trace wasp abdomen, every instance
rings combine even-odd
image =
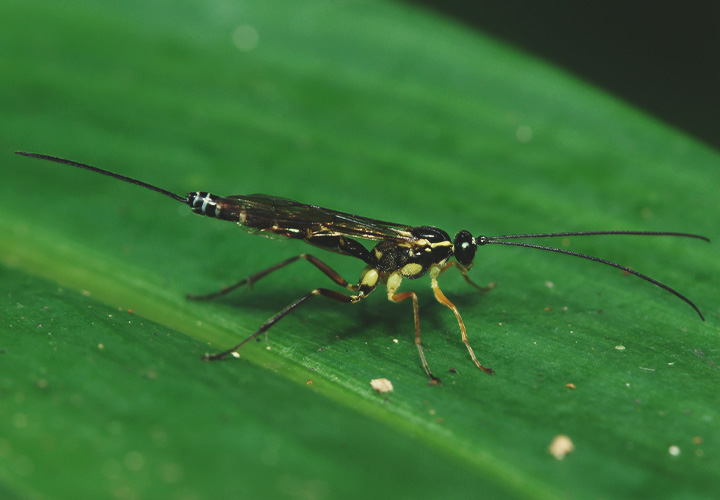
[[[218,202],[219,197],[207,192],[195,192],[193,193],[188,193],[187,198],[187,202],[191,209],[195,213],[212,217],[218,217],[219,210],[217,200]]]

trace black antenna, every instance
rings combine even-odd
[[[541,233],[536,233],[487,237],[488,240],[524,239],[529,238],[554,237],[586,236],[597,235],[630,235],[653,236],[672,236],[694,238],[703,240],[709,242],[709,238],[699,235],[687,233],[673,232],[634,231],[593,231],[571,232]]]
[[[167,196],[177,201],[187,204],[188,202],[187,198],[183,197],[171,192],[150,184],[125,176],[85,164],[49,155],[17,151],[16,154],[34,158],[47,160],[59,163],[81,168],[98,173],[152,190]]]
[[[672,236],[694,238],[709,242],[709,238],[695,234],[672,232],[626,231],[589,231],[583,232],[539,233],[530,234],[508,235],[492,237],[481,236],[476,239],[477,245],[496,244],[538,249],[577,257],[617,268],[653,284],[676,296],[691,306],[704,322],[704,317],[696,305],[684,295],[665,284],[627,267],[604,259],[568,250],[528,243],[503,241],[509,239],[552,237],[588,236],[599,235],[629,235],[652,236]]]

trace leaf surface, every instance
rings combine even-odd
[[[2,260],[4,436],[0,444],[0,480],[9,497],[219,498],[268,496],[293,498],[396,497],[611,498],[708,498],[720,487],[717,395],[719,358],[716,244],[670,238],[598,237],[553,242],[562,247],[607,258],[657,278],[689,296],[707,316],[703,324],[683,302],[635,278],[595,263],[532,250],[493,246],[481,248],[471,277],[479,283],[496,282],[495,290],[480,294],[451,270],[440,278],[443,291],[460,309],[478,358],[498,374],[485,376],[470,361],[452,313],[434,300],[426,279],[404,282],[401,290],[418,290],[427,361],[445,384],[429,388],[414,347],[411,304],[389,304],[382,291],[353,307],[315,299],[271,329],[268,344],[246,345],[239,360],[203,364],[200,355],[230,346],[310,289],[332,283],[301,261],[242,292],[208,303],[186,302],[184,294],[210,292],[307,249],[303,243],[252,237],[230,224],[198,217],[168,198],[88,172],[11,155],[16,149],[59,155],[143,180],[180,194],[198,190],[227,195],[262,192],[398,223],[470,230],[474,235],[605,229],[696,232],[718,241],[718,154],[550,66],[424,11],[389,2],[354,3],[273,1],[238,5],[220,2],[26,2],[0,6],[9,28],[3,31],[1,150],[6,152],[0,215]],[[359,276],[363,263],[315,251],[351,282]],[[570,436],[576,450],[559,462],[547,450],[558,433]],[[390,378],[395,392],[380,396],[371,389],[370,379]]]

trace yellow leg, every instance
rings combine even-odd
[[[436,268],[431,271],[431,285],[436,298],[440,303],[451,309],[454,313],[458,322],[461,332],[462,340],[466,346],[471,357],[477,366],[479,368],[488,374],[492,374],[494,373],[492,369],[484,367],[477,359],[469,343],[465,325],[457,308],[442,292],[439,288],[437,281],[437,276],[441,272],[440,268]]]
[[[456,267],[462,275],[466,282],[474,287],[480,291],[485,292],[492,290],[496,286],[495,282],[490,282],[487,286],[483,287],[479,285],[472,281],[468,275],[466,270],[460,267],[457,262],[453,260],[446,263],[441,270],[440,273],[445,272],[448,268],[452,267]]]
[[[401,302],[410,297],[413,302],[413,307],[415,330],[415,342],[421,359],[422,365],[430,379],[429,385],[437,385],[441,383],[440,379],[434,376],[430,370],[423,351],[420,334],[419,309],[417,295],[413,292],[406,292],[398,294],[395,293],[401,282],[402,278],[400,273],[394,273],[387,279],[388,295],[388,299],[394,302]]]

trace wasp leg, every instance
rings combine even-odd
[[[281,311],[269,319],[254,333],[233,347],[225,351],[215,354],[206,354],[202,359],[212,361],[221,359],[230,354],[235,352],[244,345],[264,333],[295,309],[313,297],[318,295],[325,297],[344,303],[353,303],[363,299],[367,295],[347,295],[337,291],[322,288],[318,288],[311,291],[286,307]],[[295,260],[300,257],[296,257]]]
[[[449,261],[442,267],[441,273],[446,271],[449,267],[456,267],[462,275],[466,282],[474,287],[478,290],[482,292],[487,292],[495,288],[496,284],[493,282],[489,283],[487,286],[483,287],[479,285],[472,281],[468,274],[466,270],[457,265],[457,262],[453,260],[454,261]]]
[[[412,298],[413,304],[414,321],[415,327],[415,342],[421,359],[422,365],[427,374],[430,379],[429,385],[436,385],[441,384],[441,380],[433,375],[426,360],[422,346],[420,334],[419,309],[417,296],[415,292],[405,292],[399,294],[395,293],[401,282],[401,275],[397,273],[390,276],[387,281],[388,293],[388,299],[394,302],[401,302],[408,298]]]
[[[442,292],[439,288],[437,281],[437,275],[439,275],[439,271],[431,272],[431,285],[436,298],[440,303],[451,309],[454,313],[460,327],[462,340],[466,346],[473,361],[474,361],[478,368],[489,374],[495,373],[492,369],[484,367],[477,359],[469,343],[465,326],[458,309]]]
[[[196,295],[188,294],[186,297],[191,300],[201,301],[214,299],[225,295],[241,287],[246,286],[250,287],[254,283],[275,271],[280,269],[300,259],[306,260],[312,264],[337,284],[351,291],[357,291],[357,285],[351,285],[334,270],[321,260],[309,254],[301,254],[285,260],[266,269],[252,275],[230,286],[213,293],[202,295]]]
[[[431,380],[429,381],[429,385],[436,385],[441,384],[441,380],[433,375],[430,370],[423,351],[420,335],[419,312],[417,296],[415,292],[406,292],[399,294],[394,294],[389,297],[391,301],[400,302],[408,298],[412,298],[414,315],[415,329],[415,343],[418,349],[422,364],[424,369]]]

